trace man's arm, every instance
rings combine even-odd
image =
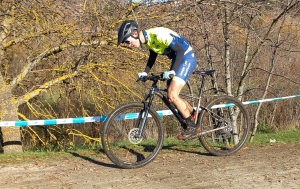
[[[174,46],[172,48],[176,53],[176,59],[174,64],[173,65],[172,70],[176,71],[174,72],[176,73],[183,59],[184,54],[185,52],[181,45],[180,44],[176,42]]]
[[[149,72],[154,64],[156,60],[157,56],[157,53],[153,52],[155,51],[150,50],[150,53],[146,67],[144,71],[144,72],[149,73]]]

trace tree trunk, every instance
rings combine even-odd
[[[225,2],[224,7],[224,18],[223,33],[225,42],[224,47],[225,45],[225,53],[224,57],[225,61],[225,70],[226,84],[227,90],[226,88],[227,95],[232,96],[233,96],[232,89],[231,74],[231,70],[230,66],[231,62],[230,57],[230,33],[230,11]]]
[[[1,121],[14,121],[18,119],[18,112],[17,114],[18,107],[17,103],[14,103],[13,100],[10,86],[6,85],[1,74],[0,75],[0,100],[1,98],[0,105],[0,117]],[[20,133],[20,129],[21,128],[17,127],[7,126],[9,127],[3,127],[1,128],[3,141],[3,147],[4,153],[18,152],[22,152],[22,146]]]
[[[18,105],[16,100],[14,103],[14,99],[12,93],[12,87],[5,82],[2,74],[0,71],[0,121],[16,121],[18,118]],[[2,131],[2,139],[3,143],[2,145],[4,153],[17,152],[22,152],[22,146],[20,132],[20,128],[16,127],[9,126],[7,127],[2,127],[0,131],[1,133]],[[13,18],[14,8],[13,6],[10,12],[9,10],[11,17],[6,17],[2,20],[1,24],[0,33],[0,39],[3,45],[6,42],[7,36],[10,30],[10,28]],[[0,51],[0,61],[1,63],[3,57],[4,57],[5,52],[3,48],[3,46],[1,46]]]
[[[285,17],[284,17],[280,27],[278,33],[277,39],[275,44],[272,44],[273,47],[274,45],[274,49],[272,53],[272,57],[270,67],[269,74],[264,91],[263,95],[261,99],[265,99],[268,93],[268,89],[269,89],[273,73],[275,69],[275,65],[277,56],[277,51],[280,47],[280,43],[282,42],[281,37],[281,33],[284,27],[285,19]],[[257,130],[259,122],[258,120],[261,107],[262,106],[260,102],[255,113],[255,117],[254,118],[255,124],[250,138],[250,142],[252,142]],[[275,111],[274,114],[272,115],[275,115]],[[276,102],[275,106],[277,104]]]

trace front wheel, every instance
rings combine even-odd
[[[145,114],[144,109],[144,103],[137,103],[133,102],[133,103],[124,104],[115,109],[108,117],[105,122],[101,135],[102,144],[104,151],[108,157],[113,163],[122,168],[138,168],[144,166],[149,163],[157,156],[163,145],[164,135],[164,131],[161,120],[155,110],[150,109],[143,129],[141,137],[137,137],[140,132],[140,128]]]
[[[200,136],[200,141],[204,148],[209,152],[214,155],[221,156],[226,155],[230,155],[236,152],[242,148],[247,139],[250,128],[250,123],[249,116],[243,104],[237,99],[233,97],[227,96],[220,96],[210,101],[202,110],[199,116],[199,120],[198,124],[200,125],[201,132],[206,133]]]

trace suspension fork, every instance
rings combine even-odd
[[[154,83],[151,88],[149,94],[147,95],[143,101],[144,107],[140,112],[137,120],[136,127],[137,128],[139,128],[139,131],[136,136],[137,138],[141,138],[143,134],[144,127],[149,113],[150,108],[152,104],[152,102],[154,98],[154,94],[156,87],[156,83]],[[148,103],[147,100],[147,99],[149,99]],[[141,125],[140,122],[140,121],[142,121]]]

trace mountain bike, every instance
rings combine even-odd
[[[133,102],[120,105],[110,113],[105,121],[101,135],[101,140],[104,151],[108,157],[113,163],[122,168],[138,168],[146,165],[152,161],[158,154],[162,148],[165,136],[165,129],[162,122],[164,111],[156,111],[152,105],[155,97],[158,97],[169,109],[183,128],[186,128],[186,122],[164,93],[167,89],[158,88],[157,83],[164,80],[161,73],[143,77],[139,80],[144,82],[149,81],[153,82],[148,94],[142,102]],[[188,139],[199,138],[202,145],[207,151],[213,155],[220,156],[230,155],[241,149],[247,139],[250,127],[250,123],[248,114],[243,104],[237,98],[230,96],[217,96],[211,100],[204,106],[200,103],[203,94],[206,77],[213,76],[215,70],[207,71],[195,71],[192,73],[201,76],[201,84],[199,88],[199,96],[192,98],[197,98],[196,117],[195,122],[200,128],[200,132]]]

